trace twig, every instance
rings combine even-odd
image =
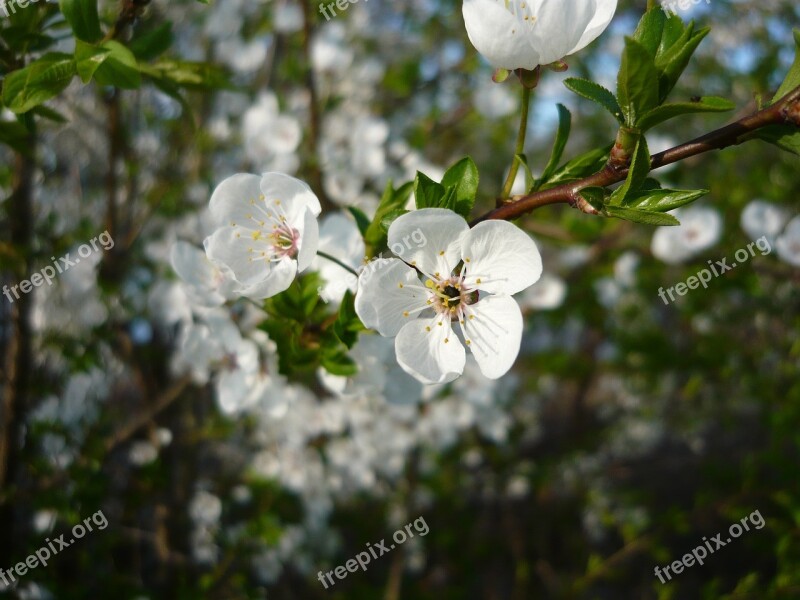
[[[747,141],[746,136],[769,125],[792,124],[800,128],[800,85],[773,105],[728,125],[685,143],[652,156],[651,161],[651,171],[710,151],[723,149]],[[605,187],[626,180],[628,168],[618,169],[608,165],[600,171],[579,181],[564,184],[531,194],[517,197],[513,201],[491,211],[473,220],[472,226],[485,220],[495,219],[510,220],[518,218],[540,207],[553,204],[568,203],[574,207],[581,203],[580,190],[589,187]]]

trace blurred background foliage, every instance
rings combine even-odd
[[[800,271],[765,254],[666,307],[656,294],[753,241],[739,225],[744,205],[759,198],[800,213],[797,157],[758,142],[698,157],[655,174],[673,187],[711,189],[701,203],[719,210],[725,227],[717,244],[683,265],[666,265],[651,254],[652,228],[549,206],[519,221],[541,245],[547,272],[565,282],[565,296],[546,310],[529,310],[521,356],[511,376],[496,385],[476,377],[393,405],[387,392],[341,397],[312,376],[276,388],[286,412],[231,416],[218,409],[213,385],[193,382],[174,363],[188,310],[168,260],[173,240],[203,241],[200,212],[217,182],[237,171],[287,170],[310,183],[328,211],[351,204],[371,212],[389,178],[399,186],[420,170],[434,177],[466,154],[481,167],[480,209],[491,209],[511,160],[519,94],[512,79],[500,87],[466,39],[458,0],[363,0],[327,23],[313,3],[273,0],[161,1],[100,1],[102,35],[130,49],[140,66],[142,85],[127,85],[119,67],[103,84],[72,79],[45,107],[18,119],[6,108],[0,120],[0,270],[3,284],[14,283],[106,229],[117,243],[88,270],[14,303],[0,302],[0,347],[3,351],[0,514],[0,568],[7,569],[77,522],[102,509],[110,527],[89,535],[0,597],[25,598],[515,599],[544,598],[800,598],[800,437]],[[800,14],[792,0],[709,1],[680,14],[713,28],[671,98],[718,94],[735,102],[739,117],[755,110],[757,96],[772,97],[793,58],[791,29]],[[527,152],[534,175],[548,159],[560,101],[574,114],[566,158],[611,143],[617,126],[604,111],[566,91],[562,78],[584,75],[613,88],[623,37],[632,33],[645,2],[622,2],[611,28],[586,51],[570,59],[567,74],[545,73],[535,95]],[[0,73],[6,77],[46,51],[73,52],[75,39],[55,4],[40,2],[0,20]],[[422,514],[431,530],[326,591],[316,578]],[[663,586],[652,573],[757,509],[767,526],[749,532]],[[647,136],[655,152],[730,121],[724,114],[682,117]],[[229,312],[245,337],[260,329],[251,307],[235,302]]]

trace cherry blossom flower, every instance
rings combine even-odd
[[[218,186],[211,199],[210,210],[219,228],[204,241],[207,257],[215,263],[230,270],[241,295],[257,300],[270,297],[287,289],[298,273],[308,268],[316,254],[319,232],[316,218],[321,211],[319,200],[305,183],[282,173],[267,173],[262,176],[238,174],[227,179]]]
[[[172,267],[185,284],[187,295],[193,303],[203,307],[212,307],[219,306],[234,298],[236,285],[229,270],[225,267],[216,265],[210,261],[202,250],[187,242],[179,241],[173,245],[170,258]]]
[[[376,330],[385,337],[395,337],[395,349],[398,362],[403,369],[423,383],[430,384],[451,382],[463,373],[466,359],[465,346],[471,350],[483,375],[496,380],[509,370],[519,352],[523,323],[520,307],[511,296],[525,289],[538,280],[542,271],[541,257],[533,240],[514,225],[503,221],[486,221],[471,229],[463,218],[451,211],[442,209],[421,209],[399,217],[389,228],[389,247],[403,248],[401,259],[386,259],[378,269],[361,272],[356,303],[356,312],[366,326]],[[420,229],[429,242],[423,246],[404,245],[402,241]]]
[[[618,0],[464,0],[462,10],[469,39],[475,47],[494,67],[512,70],[519,68],[533,70],[538,66],[552,63],[581,50],[599,36],[608,26],[616,10]]]

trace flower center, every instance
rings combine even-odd
[[[462,320],[464,307],[478,302],[478,291],[470,289],[465,284],[463,277],[459,276],[452,276],[446,279],[440,280],[429,279],[425,285],[434,293],[429,302],[436,313],[448,317],[451,321]]]
[[[299,250],[299,244],[300,234],[298,230],[291,227],[285,222],[280,225],[275,225],[273,230],[268,237],[276,257],[280,258],[287,257],[294,258],[297,254]]]

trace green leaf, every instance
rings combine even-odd
[[[656,59],[656,65],[660,72],[658,88],[658,96],[660,101],[665,100],[679,79],[697,48],[705,37],[710,32],[710,28],[704,28],[692,34],[693,27],[689,26],[686,30],[691,36],[684,43],[682,38],[671,48],[662,55]]]
[[[366,214],[360,209],[352,206],[347,208],[348,210],[354,218],[357,226],[362,237],[366,237],[367,231],[370,225],[370,221]]]
[[[479,174],[478,169],[471,157],[465,157],[447,170],[442,180],[442,185],[446,188],[452,187],[455,188],[455,211],[466,219],[469,218],[477,196],[479,181]]]
[[[797,49],[794,61],[785,79],[773,98],[770,104],[773,104],[779,100],[788,93],[800,85],[800,29],[793,29],[793,35]]]
[[[582,97],[597,103],[603,107],[621,124],[624,122],[622,110],[619,105],[616,98],[611,91],[596,83],[586,79],[578,78],[569,78],[564,80],[564,84],[569,90]]]
[[[33,114],[57,123],[62,124],[67,123],[68,121],[67,117],[56,111],[44,105],[40,105],[29,111]]]
[[[99,41],[102,37],[98,13],[97,0],[59,0],[59,7],[77,38],[85,42],[93,43]]]
[[[556,169],[561,159],[571,131],[571,114],[565,106],[559,103],[557,107],[559,118],[559,123],[553,149],[549,160],[543,171],[541,178],[542,181],[548,181]]]
[[[141,35],[129,43],[128,47],[137,59],[141,61],[149,61],[153,60],[168,50],[171,46],[174,40],[171,22],[167,22],[154,29]]]
[[[610,152],[611,146],[594,149],[586,152],[572,159],[557,169],[542,188],[546,189],[555,185],[562,184],[582,178],[597,172],[605,166]]]
[[[393,210],[388,213],[381,219],[380,224],[381,230],[387,234],[391,225],[396,219],[410,211],[403,209],[398,208]]]
[[[624,184],[612,193],[609,203],[613,205],[618,205],[623,204],[631,193],[641,189],[651,169],[650,156],[646,140],[644,136],[640,134],[634,153],[628,175]]]
[[[771,125],[762,128],[742,139],[760,139],[772,144],[786,151],[800,156],[800,132],[795,125]]]
[[[386,244],[386,232],[381,225],[385,218],[394,211],[402,209],[406,206],[413,190],[413,183],[409,182],[395,190],[391,179],[387,184],[374,217],[365,234],[365,241],[369,247],[367,252],[371,256],[376,252],[382,250]]]
[[[218,66],[209,63],[169,60],[165,60],[152,65],[140,65],[140,70],[145,74],[156,79],[162,79],[184,88],[205,90],[210,89],[234,89],[226,72]]]
[[[665,21],[659,46],[656,56],[656,65],[659,66],[659,59],[671,48],[675,45],[687,29],[680,17],[673,13],[670,13]],[[686,37],[687,41],[691,32]]]
[[[627,208],[619,206],[606,206],[605,211],[608,216],[642,224],[664,226],[670,226],[679,225],[680,223],[676,218],[668,214],[659,212]]]
[[[655,58],[662,40],[662,37],[667,18],[665,11],[657,8],[653,8],[645,13],[639,23],[632,37],[638,42]]]
[[[346,352],[342,349],[333,349],[327,347],[323,349],[321,357],[321,364],[327,371],[333,375],[346,377],[358,374],[358,368],[354,360],[348,356]]]
[[[3,103],[13,112],[18,114],[24,113],[56,96],[67,87],[76,73],[76,65],[72,55],[61,53],[48,53],[26,67],[6,75],[3,86]]]
[[[656,69],[653,58],[643,46],[631,38],[626,37],[618,79],[617,97],[627,125],[634,126],[640,116],[655,108],[659,103],[658,88],[659,75]]]
[[[719,97],[701,97],[699,100],[690,102],[666,104],[655,108],[644,115],[642,117],[636,126],[644,131],[670,119],[686,114],[694,113],[723,112],[735,109],[734,103],[726,99]]]
[[[118,42],[113,40],[103,43],[102,48],[109,51],[105,60],[99,65],[94,74],[95,81],[101,85],[115,86],[124,89],[138,89],[141,85],[141,76],[136,59],[132,52]]]
[[[366,329],[356,314],[354,306],[354,294],[348,289],[343,298],[340,307],[338,317],[333,326],[333,330],[339,340],[346,345],[348,349],[352,349],[358,338],[358,334]]]
[[[77,72],[84,84],[89,83],[97,70],[104,61],[109,57],[111,50],[107,48],[100,47],[89,44],[80,40],[76,40],[76,45],[74,54],[75,58]]]
[[[438,208],[445,196],[446,189],[441,184],[437,183],[421,172],[417,172],[414,184],[414,192],[417,209],[428,208]]]
[[[663,189],[649,189],[630,193],[624,203],[625,207],[658,212],[667,212],[693,202],[708,193],[708,190],[685,190]]]

